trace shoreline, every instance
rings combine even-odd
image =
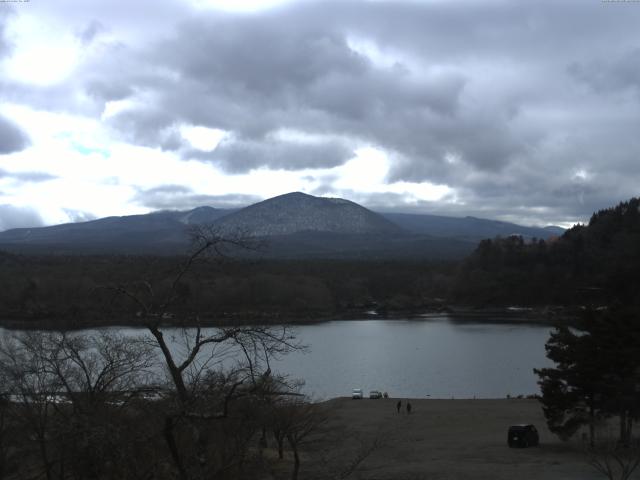
[[[204,317],[198,322],[181,322],[164,319],[159,322],[163,328],[193,328],[199,326],[209,328],[236,326],[261,325],[270,326],[287,325],[296,326],[345,321],[369,321],[373,320],[398,321],[421,321],[446,320],[457,323],[533,325],[554,327],[562,325],[575,326],[575,309],[557,306],[533,307],[494,307],[482,308],[466,306],[441,306],[436,308],[389,310],[379,312],[373,308],[365,309],[350,309],[332,314],[298,315],[263,312],[232,313],[224,312],[218,316]],[[6,317],[0,320],[0,327],[9,330],[82,330],[96,328],[145,328],[146,322],[137,317],[121,321],[112,321],[100,319],[82,320],[63,320],[56,318],[21,319]]]

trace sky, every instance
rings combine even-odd
[[[640,2],[603,0],[262,0],[91,0],[0,0],[0,229],[37,226],[170,209],[185,210],[203,205],[231,209],[292,191],[352,200],[374,210],[490,218],[530,225],[587,223],[591,213],[638,195],[640,177]]]

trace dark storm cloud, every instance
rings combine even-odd
[[[26,134],[17,126],[12,122],[4,117],[0,116],[0,155],[16,152],[22,150],[28,146],[29,140]]]
[[[243,16],[214,14],[204,15],[182,22],[173,38],[162,41],[144,56],[166,74],[157,75],[154,86],[142,81],[154,94],[154,102],[123,113],[112,120],[144,144],[161,144],[163,131],[180,122],[203,125],[235,132],[258,141],[272,130],[283,127],[314,131],[345,131],[356,138],[398,151],[415,160],[415,169],[407,172],[407,178],[420,179],[442,169],[439,164],[447,152],[463,153],[469,162],[481,168],[496,169],[506,162],[518,142],[500,135],[504,106],[498,105],[495,114],[486,118],[465,120],[461,99],[470,75],[451,62],[441,69],[442,44],[450,43],[452,35],[438,20],[430,20],[438,11],[423,5],[401,5],[394,7],[384,3],[369,4],[364,9],[361,2],[343,2],[334,4],[305,4],[258,15]],[[390,16],[403,22],[400,47],[405,48],[405,37],[412,34],[415,41],[409,52],[427,65],[425,71],[414,71],[400,60],[390,65],[380,65],[349,45],[353,34],[377,42],[377,36],[387,34],[386,22]],[[469,23],[478,10],[455,8],[445,16],[464,15],[463,23]],[[295,168],[300,156],[270,156]],[[444,38],[423,33],[424,27],[434,27]],[[434,166],[421,173],[425,161],[434,162]],[[416,16],[429,24],[416,24]],[[421,48],[429,47],[424,59]],[[456,34],[465,37],[465,30]],[[489,14],[482,15],[488,23]]]
[[[18,207],[4,204],[6,205],[0,205],[0,231],[2,231],[14,228],[33,227],[41,226],[44,224],[42,219],[34,209],[23,207]]]
[[[152,100],[117,115],[110,123],[144,145],[162,145],[166,132],[182,122],[233,131],[246,140],[226,147],[231,150],[207,156],[234,172],[262,165],[289,169],[336,165],[336,157],[346,160],[348,155],[336,155],[336,146],[329,141],[325,146],[326,160],[321,161],[321,146],[311,146],[308,155],[302,155],[294,145],[274,144],[268,140],[270,133],[281,128],[297,129],[310,132],[345,132],[366,142],[393,141],[392,147],[409,146],[407,136],[422,137],[419,123],[426,116],[432,123],[441,117],[449,118],[458,112],[460,98],[467,80],[463,73],[451,70],[414,74],[398,61],[388,66],[376,65],[370,58],[350,47],[347,27],[334,28],[331,22],[310,22],[306,11],[296,8],[263,15],[240,16],[212,14],[188,20],[179,26],[176,36],[159,44],[144,56],[162,69],[152,85],[145,82],[145,89],[152,91]]]
[[[194,193],[192,189],[181,185],[163,185],[153,188],[139,191],[134,198],[134,202],[151,209],[158,210],[188,210],[202,206],[211,206],[217,208],[234,208],[243,207],[258,202],[261,198],[251,195],[238,194],[216,195],[206,195]]]

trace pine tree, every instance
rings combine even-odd
[[[557,328],[552,334],[546,345],[547,357],[556,363],[556,368],[535,369],[541,387],[543,410],[550,430],[567,440],[583,426],[589,425],[590,443],[594,443],[594,425],[599,418],[618,416],[620,423],[620,442],[626,445],[630,443],[632,423],[640,416],[640,330],[635,311],[617,307],[600,313],[588,308],[585,312],[580,333],[565,327]]]
[[[540,378],[539,383],[541,388],[543,409],[549,429],[565,440],[574,435],[582,426],[589,425],[590,443],[594,442],[595,436],[594,429],[597,418],[604,413],[601,406],[602,396],[601,380],[603,375],[601,363],[598,358],[596,345],[589,334],[578,334],[566,327],[559,327],[552,333],[546,345],[547,357],[556,363],[556,368],[533,369]]]

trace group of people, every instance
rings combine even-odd
[[[406,410],[407,414],[411,414],[412,407],[410,402],[407,402],[406,405]],[[397,411],[399,414],[402,408],[402,402],[403,401],[399,400],[396,405]]]

